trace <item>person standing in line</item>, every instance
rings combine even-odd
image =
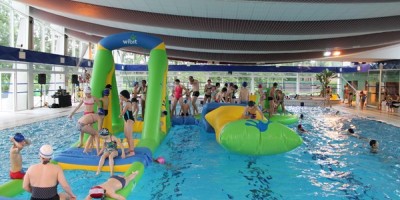
[[[242,84],[242,88],[240,89],[239,96],[239,100],[240,104],[247,104],[249,101],[249,97],[250,93],[248,89],[247,88],[247,82],[243,82]]]
[[[172,93],[173,98],[172,103],[171,110],[170,112],[172,116],[177,115],[176,108],[178,101],[182,110],[183,104],[183,91],[184,89],[186,94],[187,93],[187,89],[181,84],[179,79],[175,79],[175,85],[173,90]]]
[[[200,95],[199,90],[199,81],[193,78],[193,76],[189,76],[189,82],[192,87],[192,90],[189,92],[192,93],[192,97],[191,100],[193,108],[193,115],[195,115],[199,114],[199,112],[196,103],[199,96]]]
[[[139,89],[139,93],[141,93],[141,101],[142,113],[142,117],[144,121],[144,119],[146,102],[147,88],[149,86],[145,85],[147,84],[146,80],[142,80],[142,85]]]
[[[204,99],[204,103],[210,103],[211,101],[211,96],[212,90],[211,92],[213,85],[212,86],[211,81],[212,80],[208,79],[207,83],[204,88],[204,94],[205,92]]]

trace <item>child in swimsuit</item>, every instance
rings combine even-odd
[[[85,200],[91,200],[92,198],[99,199],[105,199],[106,197],[114,199],[118,199],[123,200],[126,198],[121,195],[116,193],[117,191],[122,189],[132,181],[139,173],[139,171],[135,171],[126,177],[122,176],[116,176],[114,175],[110,177],[107,181],[99,185],[93,187],[89,190],[89,194],[86,196]]]
[[[98,125],[98,129],[99,131],[102,127],[104,119],[108,114],[109,95],[110,91],[109,89],[104,89],[102,94],[102,98],[99,99],[99,103],[102,105],[98,108],[98,114],[100,117],[100,119]]]
[[[263,114],[259,108],[258,106],[255,106],[255,102],[253,101],[249,101],[248,104],[245,109],[243,114],[242,118],[247,119],[256,119],[257,117],[256,113],[258,112],[261,115],[259,116],[263,116]]]
[[[105,159],[109,158],[110,172],[111,176],[113,176],[114,170],[114,158],[118,156],[118,151],[117,147],[120,146],[122,150],[121,158],[125,158],[125,152],[122,144],[119,139],[114,136],[110,134],[107,128],[104,128],[99,131],[99,136],[103,139],[104,143],[102,148],[98,154],[99,157],[102,153],[102,155],[99,162],[98,168],[96,174],[97,176],[100,172],[104,164],[105,160]]]
[[[31,144],[30,140],[26,139],[25,138],[21,133],[16,133],[10,140],[13,144],[13,145],[10,149],[10,162],[11,166],[10,170],[9,175],[11,179],[23,179],[25,173],[22,169],[22,157],[20,153],[20,152],[24,147],[29,145]]]
[[[68,117],[71,118],[75,113],[82,105],[83,104],[85,105],[84,114],[84,115],[88,114],[92,114],[94,113],[94,109],[93,108],[95,102],[98,106],[99,104],[99,100],[91,95],[91,89],[90,87],[86,87],[84,90],[85,96],[80,102],[78,105]]]
[[[133,123],[134,125],[135,120],[133,115],[132,106],[131,102],[129,101],[130,95],[130,93],[126,90],[124,90],[120,92],[120,98],[122,102],[121,111],[120,116],[119,114],[120,119],[123,115],[125,121],[124,126],[124,133],[129,145],[129,153],[127,157],[135,155],[134,150],[134,143],[132,135]]]

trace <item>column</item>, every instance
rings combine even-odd
[[[33,50],[33,37],[34,23],[34,19],[31,17],[29,17],[28,30],[28,48],[29,50]],[[30,65],[29,64],[28,69],[32,66]],[[30,108],[28,105],[28,109]]]
[[[300,82],[299,73],[296,73],[296,94],[300,94]]]

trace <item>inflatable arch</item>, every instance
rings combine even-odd
[[[159,129],[161,109],[169,101],[162,101],[167,99],[166,92],[166,80],[168,67],[168,63],[165,45],[161,39],[142,33],[128,32],[111,35],[103,39],[99,42],[95,58],[91,82],[92,94],[97,97],[101,97],[102,91],[108,83],[113,87],[110,94],[110,99],[109,112],[112,115],[107,115],[104,120],[103,127],[107,128],[113,132],[122,132],[123,128],[123,119],[118,117],[120,111],[119,98],[115,74],[115,66],[113,58],[112,51],[119,48],[133,46],[144,48],[150,50],[150,58],[148,64],[148,88],[146,102],[146,115],[145,115],[141,141],[139,142],[138,146],[148,147],[153,152],[160,143],[162,138],[161,130]],[[169,124],[168,121],[163,124]]]

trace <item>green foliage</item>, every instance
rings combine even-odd
[[[333,78],[337,77],[336,73],[332,72],[334,71],[330,71],[327,69],[318,74],[316,74],[316,79],[320,82],[322,87],[321,90],[321,96],[325,97],[325,93],[326,89]]]
[[[5,6],[1,4],[0,5],[0,45],[5,46],[9,46],[10,44],[10,9]]]

